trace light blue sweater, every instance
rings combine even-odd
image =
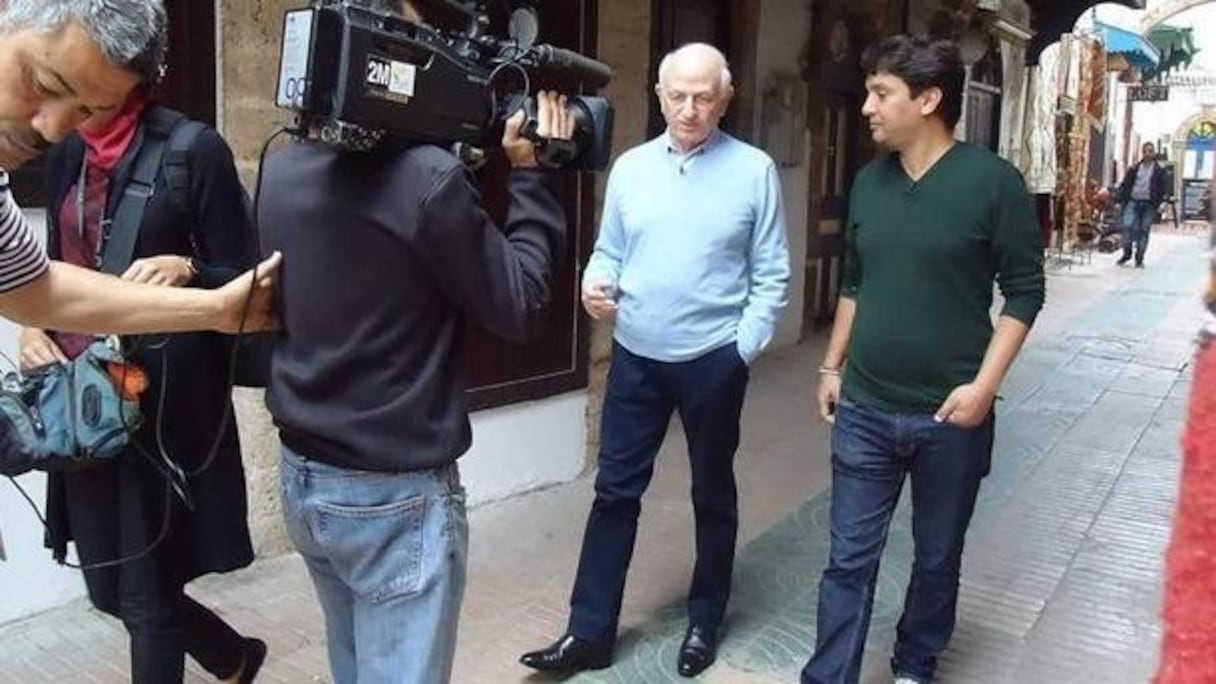
[[[672,149],[667,133],[624,153],[614,165],[609,177],[599,236],[583,278],[584,287],[602,282],[615,286],[618,308],[614,335],[617,342],[636,355],[664,362],[683,362],[734,341],[743,360],[750,364],[770,342],[786,302],[790,265],[780,182],[774,163],[764,152],[718,131],[704,145],[686,156]]]

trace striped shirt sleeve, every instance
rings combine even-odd
[[[25,285],[42,275],[50,267],[45,250],[37,240],[24,215],[13,199],[9,190],[7,174],[0,170],[0,292],[7,292]]]

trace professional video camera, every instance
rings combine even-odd
[[[571,51],[535,43],[540,28],[533,0],[494,0],[510,10],[509,39],[490,35],[491,17],[486,0],[428,0],[415,3],[425,14],[427,24],[412,23],[393,13],[379,13],[351,0],[314,0],[310,7],[286,12],[276,105],[298,112],[298,134],[330,144],[355,149],[369,149],[390,138],[451,146],[465,161],[479,162],[486,148],[495,144],[502,121],[522,107],[528,115],[523,134],[538,143],[538,158],[545,167],[601,171],[609,162],[614,115],[611,105],[602,97],[570,96],[568,106],[576,123],[572,141],[541,140],[536,132],[536,103],[530,92],[532,72],[543,69],[597,90],[612,80],[609,66]]]

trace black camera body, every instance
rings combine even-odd
[[[550,46],[530,44],[535,32],[535,12],[522,7],[512,19],[513,32],[521,25],[524,35],[501,40],[482,31],[489,22],[482,3],[452,4],[468,13],[469,24],[461,29],[446,29],[410,22],[394,15],[378,13],[342,0],[315,0],[310,7],[286,12],[276,105],[298,112],[298,134],[349,149],[369,149],[388,139],[453,146],[464,158],[474,162],[485,148],[494,145],[503,120],[522,107],[530,116],[523,133],[537,141],[541,163],[556,168],[600,171],[607,167],[611,148],[613,109],[605,98],[582,96],[569,97],[569,108],[575,119],[575,138],[568,143],[541,140],[536,136],[535,103],[529,92],[529,72],[548,68],[597,89],[611,80],[611,68],[581,55]],[[503,77],[509,73],[523,81],[522,91],[512,90]]]

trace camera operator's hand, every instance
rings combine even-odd
[[[567,108],[567,98],[555,92],[541,91],[537,96],[537,135],[543,139],[557,139],[568,140],[572,138],[574,129],[574,120]],[[521,109],[506,121],[503,141],[503,147],[513,168],[534,168],[538,166],[535,147],[531,141],[520,134],[525,121],[525,114]]]

